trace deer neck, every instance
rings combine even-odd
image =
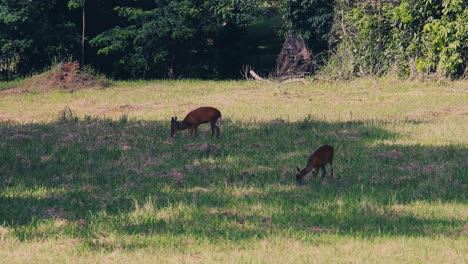
[[[311,163],[307,164],[307,165],[305,169],[306,173],[307,173],[311,172],[314,168],[315,166]]]
[[[180,130],[187,129],[192,127],[192,124],[184,120],[185,121],[181,121],[177,126],[178,129]]]

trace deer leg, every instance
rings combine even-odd
[[[215,127],[217,131],[217,138],[219,138],[220,130],[220,128],[219,127],[215,125]]]
[[[321,166],[321,171],[322,171],[321,175],[321,179],[323,179],[326,173],[325,166]]]
[[[191,137],[195,129],[195,127],[194,127],[190,129],[189,133],[189,137]]]
[[[216,121],[211,121],[210,124],[212,133],[211,135],[212,139],[216,130],[217,138],[219,138],[219,136],[220,130],[218,126],[216,126]]]
[[[215,127],[214,129],[215,125],[213,121],[210,122],[211,133],[212,131],[211,136],[212,139],[214,134],[215,129]]]
[[[333,167],[332,163],[330,163],[331,169],[331,175],[332,179],[336,179],[335,178],[333,170]]]

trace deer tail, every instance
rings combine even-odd
[[[216,123],[217,125],[221,125],[222,121],[222,116],[221,116],[217,119]]]

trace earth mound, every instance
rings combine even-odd
[[[63,62],[54,66],[48,71],[25,80],[9,91],[3,91],[9,93],[21,93],[31,91],[64,90],[71,92],[82,89],[95,88],[102,89],[110,86],[110,81],[103,76],[97,75],[87,68],[81,69],[78,62]]]

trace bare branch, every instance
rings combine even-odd
[[[261,77],[252,70],[249,71],[249,72],[252,77],[257,81],[263,82],[272,83],[270,80],[266,79],[265,79]]]

